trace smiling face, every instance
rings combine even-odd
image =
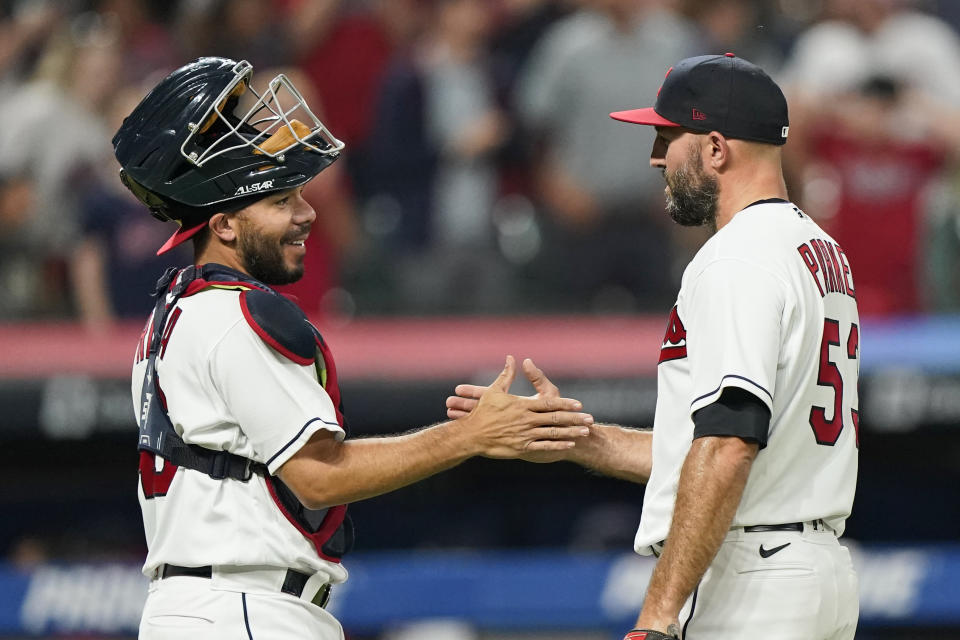
[[[305,243],[317,214],[302,196],[302,186],[295,189],[274,193],[236,213],[237,245],[237,256],[244,270],[253,277],[269,285],[280,285],[295,282],[302,277],[304,270],[303,262],[306,252]]]
[[[665,192],[667,212],[675,222],[683,226],[697,226],[710,225],[715,229],[720,188],[716,176],[708,174],[704,168],[696,133],[681,128],[657,127],[657,135],[651,156],[651,166],[662,170],[666,183]]]

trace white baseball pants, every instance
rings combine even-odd
[[[206,578],[190,577],[173,577],[152,581],[141,620],[139,635],[140,640],[182,640],[186,638],[202,638],[212,640],[287,640],[308,638],[319,640],[343,640],[344,636],[341,625],[329,612],[311,603],[283,593],[262,590],[242,591],[225,589]]]
[[[853,640],[859,613],[858,584],[848,551],[831,531],[805,524],[804,531],[747,532],[736,528],[729,533],[695,593],[687,602],[680,615],[685,640],[742,640],[746,638],[762,638],[766,640]]]

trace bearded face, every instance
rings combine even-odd
[[[691,145],[688,155],[679,168],[672,173],[664,169],[664,177],[667,184],[666,192],[666,210],[673,220],[683,226],[696,226],[711,225],[715,230],[718,200],[720,190],[717,178],[704,172],[698,146]]]
[[[299,247],[302,251],[302,241],[309,232],[309,224],[305,230],[298,227],[288,230],[284,233],[271,233],[263,229],[254,230],[247,224],[245,232],[239,233],[237,239],[238,256],[246,272],[253,277],[269,285],[281,285],[297,282],[304,274],[303,254],[295,249],[299,240]]]

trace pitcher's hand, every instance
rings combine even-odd
[[[486,386],[467,384],[456,385],[454,396],[449,396],[446,401],[447,415],[450,419],[458,419],[470,413],[477,405],[481,396],[489,388]],[[533,362],[530,358],[526,358],[522,364],[523,371],[534,387],[537,393],[529,398],[548,397],[560,397],[558,389]]]

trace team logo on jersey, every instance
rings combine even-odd
[[[678,314],[677,306],[674,306],[669,317],[666,331],[662,345],[658,364],[668,361],[687,357],[686,330]]]
[[[253,183],[255,184],[241,186],[236,190],[235,195],[243,195],[260,191],[272,188],[274,180],[269,180],[258,183]]]

